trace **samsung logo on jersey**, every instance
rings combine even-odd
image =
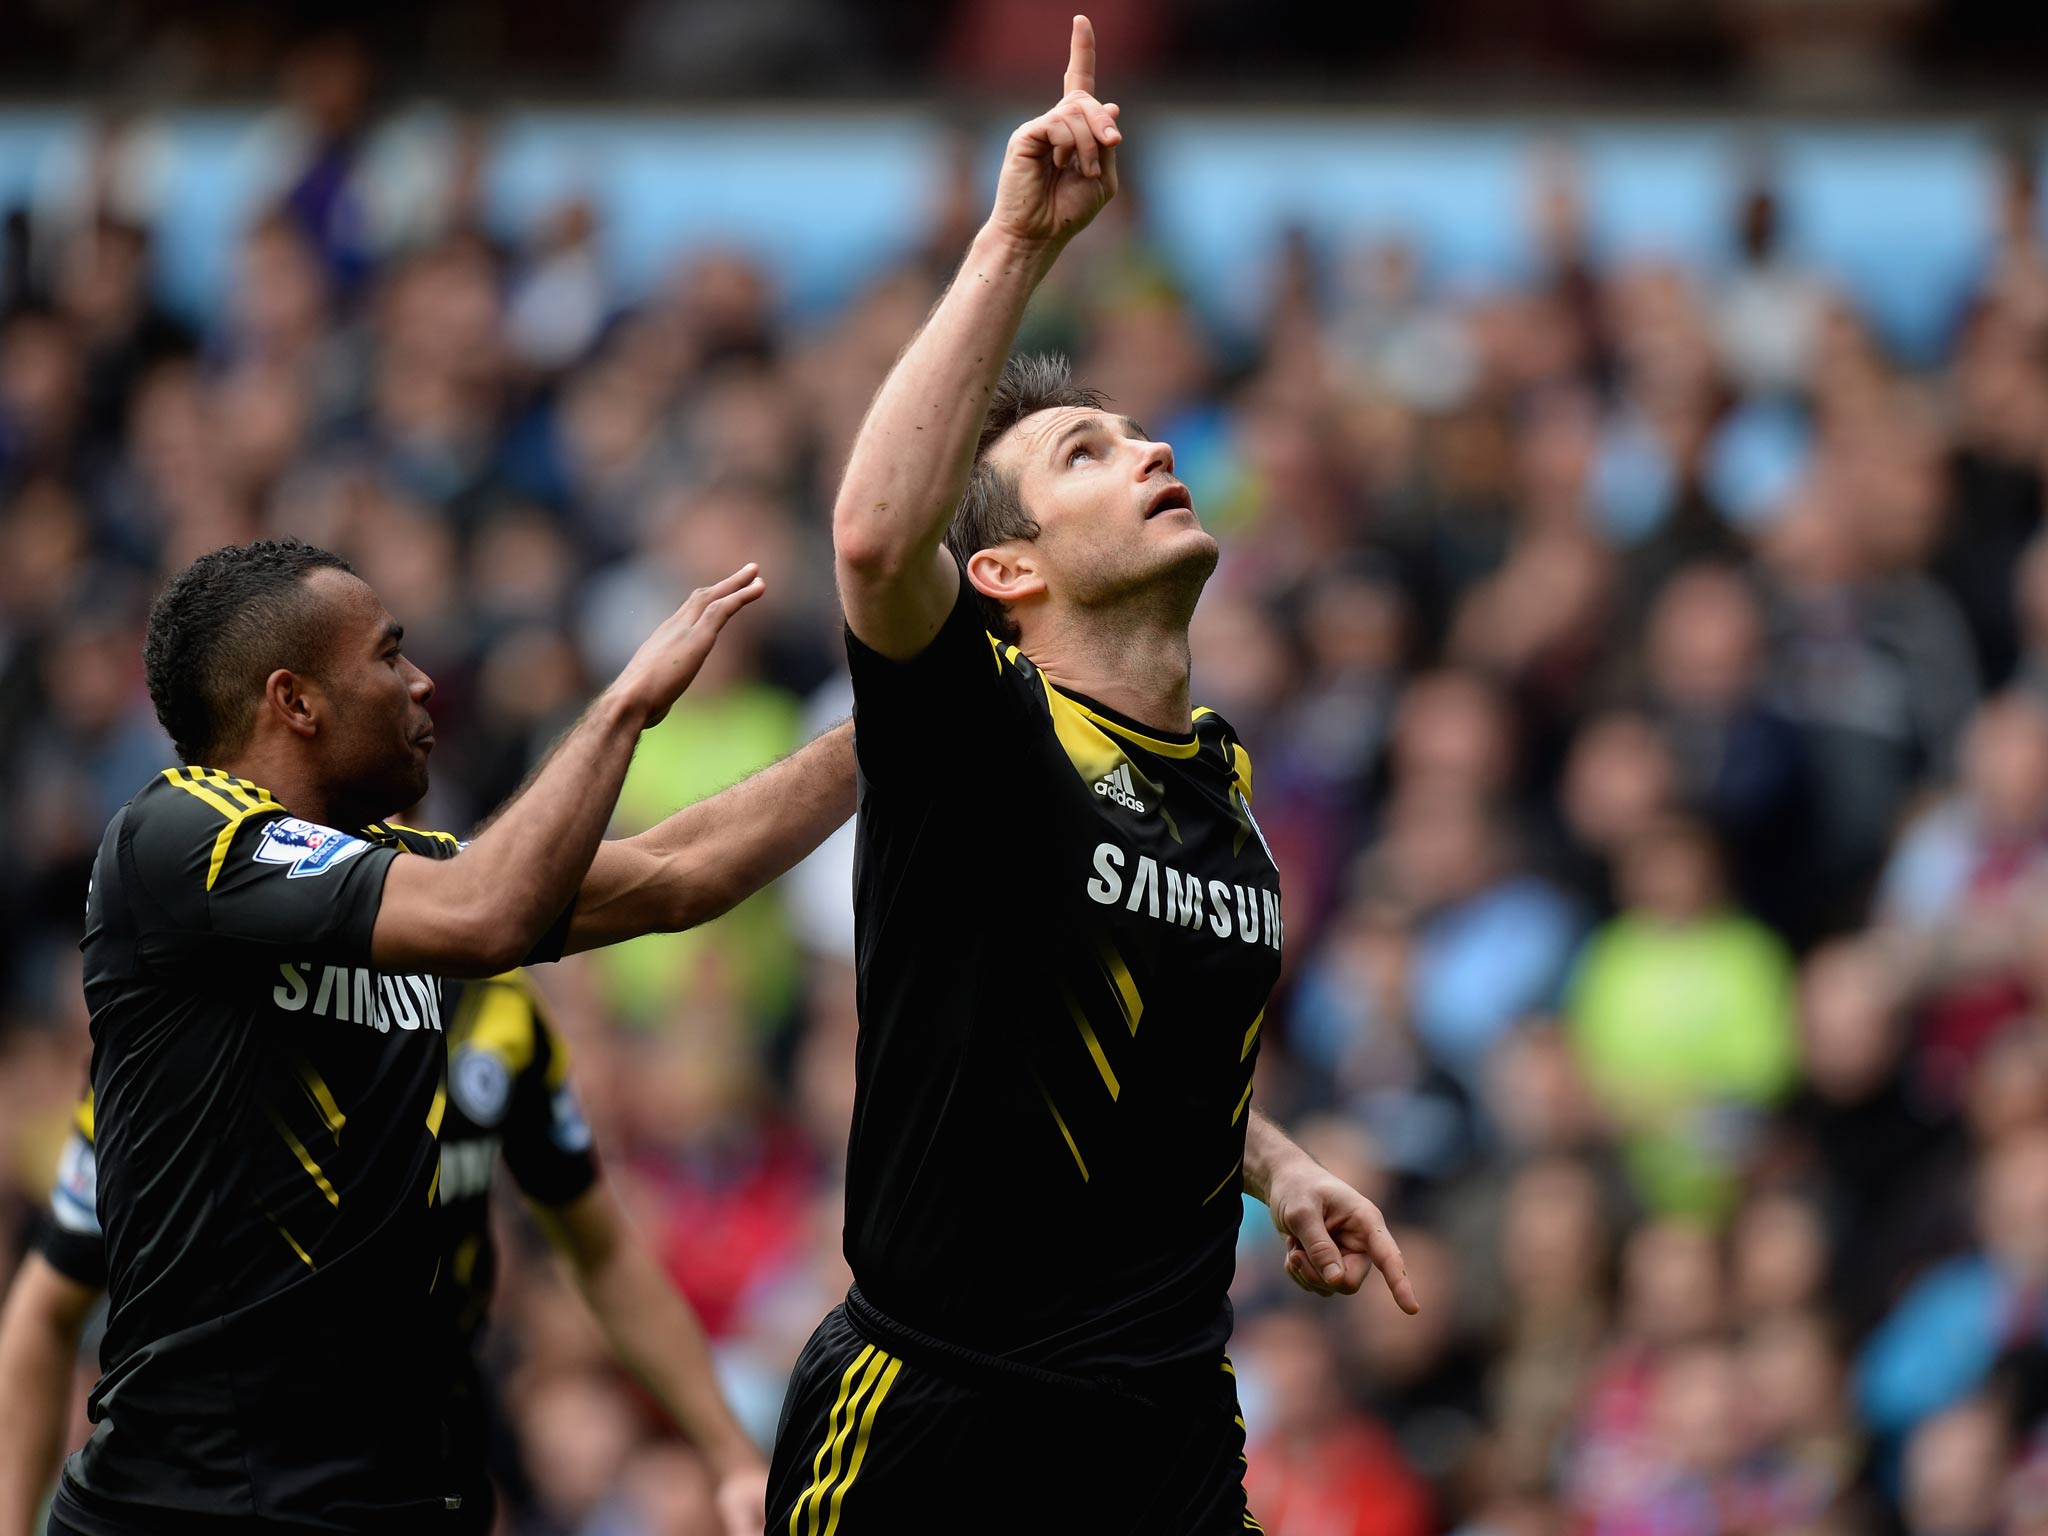
[[[1243,942],[1281,949],[1285,937],[1278,894],[1265,889],[1201,878],[1184,874],[1145,855],[1139,856],[1126,896],[1124,877],[1126,854],[1116,843],[1098,843],[1093,856],[1094,875],[1086,884],[1091,900],[1104,905],[1123,904],[1127,910],[1224,938],[1234,935]]]
[[[388,975],[369,968],[280,963],[281,982],[273,988],[273,1001],[283,1011],[296,1012],[308,1009],[322,1017],[360,1023],[387,1034],[394,1023],[407,1032],[427,1028],[441,1032],[439,978],[421,975]]]

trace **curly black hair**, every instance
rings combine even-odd
[[[147,685],[158,718],[185,764],[203,764],[238,749],[246,741],[264,683],[274,669],[306,670],[323,636],[319,608],[304,587],[304,577],[319,568],[353,572],[344,558],[292,537],[221,548],[200,557],[174,578],[158,596],[149,615],[144,650]]]
[[[1000,470],[988,456],[996,441],[1023,420],[1041,410],[1071,407],[1101,410],[1106,400],[1100,392],[1075,384],[1068,359],[1060,354],[1014,356],[1007,361],[991,396],[966,488],[943,541],[962,566],[975,552],[1015,539],[1036,539],[1041,528],[1024,507],[1015,473]],[[981,597],[987,628],[1014,642],[1018,631],[1003,605]]]

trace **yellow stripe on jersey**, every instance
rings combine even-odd
[[[311,1063],[302,1059],[296,1063],[296,1068],[308,1096],[320,1114],[331,1135],[338,1141],[339,1132],[346,1123],[346,1118],[325,1081]]]
[[[460,847],[460,839],[454,835],[441,830],[416,828],[394,821],[383,823],[392,830],[412,833],[416,835],[434,839],[452,847]]]
[[[1113,733],[1139,745],[1160,756],[1179,759],[1193,758],[1199,751],[1200,745],[1198,741],[1178,742],[1170,741],[1121,724],[1097,713],[1054,687],[1049,680],[1045,683],[1050,694],[1101,730]]]
[[[274,1126],[330,1204],[338,1208],[339,1202],[338,1194],[320,1166],[282,1117],[274,1109],[267,1112]]]
[[[1099,946],[1109,978],[1130,1034],[1136,1035],[1145,1006],[1130,971],[1122,956],[1108,940],[1101,939]]]
[[[76,1107],[74,1114],[74,1124],[79,1133],[90,1143],[94,1140],[95,1108],[94,1090],[89,1087]]]
[[[1235,1378],[1234,1366],[1226,1355],[1221,1363],[1221,1368],[1222,1372]],[[1236,1171],[1234,1167],[1232,1172]]]
[[[877,1410],[893,1385],[902,1367],[901,1359],[891,1358],[862,1415],[854,1451],[845,1477],[831,1493],[828,1519],[822,1536],[835,1536],[839,1523],[842,1503],[857,1477],[865,1459]]]
[[[318,1267],[307,1251],[285,1228],[272,1217],[271,1223],[292,1249],[310,1270]]]
[[[1232,743],[1233,770],[1236,782],[1241,793],[1248,802],[1252,797],[1253,773],[1251,761],[1247,752],[1240,744]]]
[[[1218,1184],[1200,1203],[1205,1206],[1223,1192],[1233,1178],[1238,1172],[1242,1162],[1241,1157],[1230,1169]],[[1234,1376],[1234,1369],[1226,1362],[1224,1367],[1225,1371]]]
[[[263,791],[262,799],[252,804],[238,805],[223,797],[223,793],[240,794],[230,784],[215,781],[210,775],[202,779],[202,770],[190,769],[182,770],[187,777],[180,777],[181,770],[168,769],[162,772],[166,780],[201,800],[225,818],[225,823],[218,832],[213,846],[205,886],[210,891],[217,880],[235,833],[243,822],[253,816],[283,809]]]
[[[1251,1096],[1253,1084],[1249,1081],[1233,1113],[1230,1123],[1234,1126],[1242,1115]]]
[[[426,1121],[430,1134],[437,1139],[443,1122],[447,1101],[446,1080],[438,1085]]]
[[[1265,1009],[1263,1007],[1244,1035],[1240,1058],[1241,1062],[1247,1058],[1262,1026]]]
[[[799,1520],[809,1505],[808,1536],[816,1536],[818,1525],[818,1506],[827,1487],[837,1480],[845,1434],[851,1430],[860,1399],[867,1392],[886,1357],[871,1344],[861,1350],[843,1374],[838,1394],[828,1420],[825,1438],[814,1456],[812,1481],[792,1508],[789,1526],[790,1536],[799,1536]],[[855,1377],[864,1371],[857,1392],[854,1387]],[[829,1475],[825,1467],[828,1451],[832,1457]],[[845,1417],[845,1429],[839,1427],[842,1413]]]
[[[1069,995],[1066,1000],[1068,1008],[1113,1102],[1120,1097],[1120,1084],[1108,1061],[1094,1029],[1077,1002]]]
[[[1040,1090],[1049,1111],[1078,1168],[1085,1184],[1090,1177],[1087,1167],[1070,1130],[1047,1091],[1041,1082]]]

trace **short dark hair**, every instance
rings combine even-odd
[[[306,670],[323,637],[318,607],[305,590],[302,579],[317,569],[353,570],[342,557],[292,537],[221,548],[198,558],[170,582],[150,608],[144,650],[147,685],[158,717],[184,763],[197,764],[240,747],[248,736],[262,684],[274,669]]]
[[[1074,383],[1069,361],[1063,354],[1015,355],[1007,362],[991,395],[966,488],[945,536],[946,547],[962,565],[976,552],[1011,540],[1037,538],[1041,528],[1024,507],[1016,475],[996,467],[988,455],[996,441],[1024,419],[1040,411],[1057,408],[1103,409],[1104,395]],[[1001,603],[981,599],[988,629],[1009,640],[1017,639],[1016,626]]]

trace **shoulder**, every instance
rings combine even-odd
[[[453,858],[465,845],[455,835],[444,831],[417,828],[395,822],[377,822],[361,830],[361,837],[373,844],[436,859]]]
[[[210,890],[237,839],[284,815],[284,807],[264,788],[217,770],[189,766],[163,770],[129,801],[118,819],[141,874],[154,885],[188,881]]]
[[[531,1071],[545,1070],[552,1042],[533,990],[522,973],[515,971],[491,978],[464,982],[452,990],[448,1001],[449,1087],[456,1104],[472,1122],[488,1128],[502,1121],[512,1103],[515,1085]]]

